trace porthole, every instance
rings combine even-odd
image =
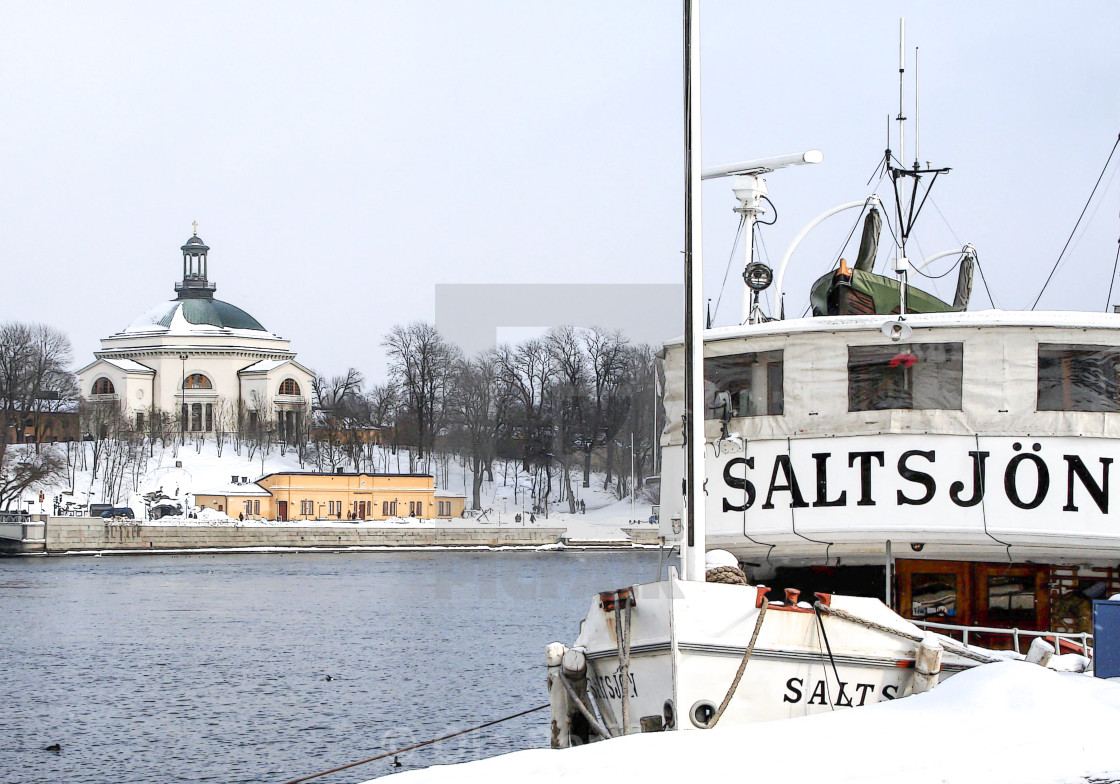
[[[666,700],[663,707],[663,717],[665,729],[670,730],[675,728],[675,708],[672,700]]]
[[[716,705],[710,701],[706,700],[700,700],[693,705],[690,711],[690,718],[693,724],[698,728],[705,729],[710,727],[717,710]]]

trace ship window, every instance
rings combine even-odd
[[[1030,628],[1036,621],[1034,576],[991,575],[988,579],[988,622],[992,624],[1025,627]]]
[[[1041,411],[1069,411],[1114,412],[1120,411],[1120,385],[1117,378],[1120,373],[1120,348],[1086,345],[1040,344],[1038,351],[1038,386],[1037,409]]]
[[[963,343],[928,343],[924,344],[893,344],[885,346],[848,346],[848,381],[849,411],[861,411],[891,409],[937,409],[960,410],[962,406]]]
[[[956,617],[957,574],[935,573],[913,573],[911,577],[912,597],[910,615],[914,619],[933,618],[951,619]]]
[[[778,350],[708,358],[704,359],[707,419],[720,419],[724,410],[717,397],[719,393],[729,393],[731,400],[731,417],[743,417],[784,414],[784,395],[783,352]]]

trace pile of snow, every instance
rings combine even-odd
[[[633,781],[689,781],[726,773],[749,780],[787,784],[865,784],[869,782],[921,784],[1010,784],[1120,780],[1120,756],[1115,735],[1120,724],[1120,684],[1086,676],[1057,672],[1019,661],[987,665],[957,674],[929,693],[867,707],[789,720],[697,731],[641,734],[566,750],[529,750],[469,763],[401,773],[393,780],[405,784],[432,782],[463,784],[520,784],[524,782],[577,781],[581,784],[615,784]]]

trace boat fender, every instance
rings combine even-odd
[[[1035,638],[1032,642],[1026,656],[1026,661],[1032,663],[1045,667],[1049,664],[1056,651],[1053,645],[1041,638]]]

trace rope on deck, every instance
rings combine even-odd
[[[340,771],[396,755],[475,731],[535,712],[549,708],[549,704],[542,705],[446,735],[382,754],[356,762],[351,763],[318,773],[284,782],[284,784],[297,784]]]
[[[925,638],[920,635],[916,635],[855,616],[843,610],[825,605],[818,600],[813,606],[817,611],[874,630],[920,643]],[[943,638],[938,641],[947,652],[982,663],[993,663],[1002,661],[1002,659],[973,651],[967,648],[950,643],[947,638]]]

